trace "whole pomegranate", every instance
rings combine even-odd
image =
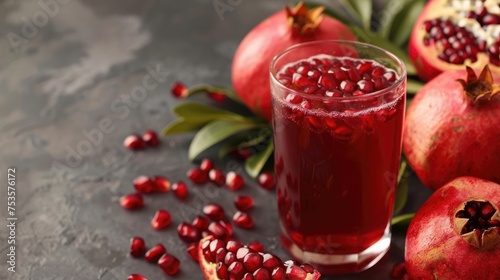
[[[430,80],[442,72],[448,70],[463,69],[463,65],[468,65],[477,70],[489,63],[493,73],[500,74],[500,0],[472,0],[468,1],[450,0],[430,0],[427,4],[414,25],[409,43],[409,55],[415,66],[420,77],[425,80]]]
[[[474,177],[460,177],[450,182],[431,195],[418,211],[409,226],[406,238],[405,263],[408,279],[500,279],[500,185]]]
[[[407,111],[403,137],[403,149],[409,164],[424,184],[431,189],[435,190],[449,181],[460,176],[473,176],[493,181],[500,183],[500,94],[494,95],[500,92],[500,74],[493,78],[487,65],[478,78],[472,69],[444,72],[421,88],[411,103]]]
[[[340,22],[330,17],[322,15],[324,8],[320,7],[308,10],[301,1],[293,10],[288,7],[263,21],[247,34],[240,44],[234,56],[232,64],[232,81],[234,89],[242,100],[253,112],[267,120],[271,120],[271,104],[269,71],[270,63],[273,57],[288,47],[298,43],[316,40],[356,40],[356,38],[347,27]]]

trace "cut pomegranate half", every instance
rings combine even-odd
[[[200,241],[198,248],[199,263],[205,278],[209,280],[230,279],[289,279],[302,280],[300,279],[315,280],[320,279],[320,273],[311,266],[306,264],[302,265],[292,261],[283,262],[277,257],[268,253],[257,252],[238,242],[233,241],[225,242],[222,240],[216,239],[212,236],[207,236]],[[248,273],[253,277],[247,276]]]

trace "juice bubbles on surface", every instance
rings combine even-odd
[[[292,256],[315,265],[322,273],[333,274],[356,272],[368,268],[384,255],[390,244],[390,221],[394,205],[396,183],[401,153],[401,141],[405,107],[405,79],[398,73],[370,59],[318,55],[286,63],[275,73],[271,88],[273,100],[273,123],[278,206],[281,230],[281,244]]]

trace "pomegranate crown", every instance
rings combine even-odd
[[[457,80],[462,86],[464,90],[464,94],[474,103],[484,98],[491,100],[496,94],[500,93],[500,85],[494,84],[493,81],[493,77],[490,69],[487,64],[483,69],[478,79],[474,71],[470,66],[466,66],[467,74],[467,80],[457,79]]]
[[[321,22],[323,18],[323,12],[325,8],[323,6],[319,6],[310,10],[309,11],[303,2],[299,2],[292,10],[288,5],[285,9],[286,14],[289,25],[292,29],[293,34],[297,34],[301,36],[307,36],[312,35]]]

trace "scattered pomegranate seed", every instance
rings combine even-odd
[[[231,190],[237,190],[243,187],[244,183],[244,181],[243,177],[239,174],[233,171],[231,171],[227,173],[226,180],[226,186]]]
[[[150,147],[154,147],[158,146],[159,142],[159,140],[158,136],[156,132],[152,130],[148,130],[143,134],[142,139],[145,143],[146,145]]]
[[[226,220],[222,220],[218,222],[220,223],[220,224],[225,227],[227,234],[228,237],[231,237],[233,234],[233,228],[230,222]]]
[[[228,237],[229,237],[226,226],[221,224],[220,222],[215,221],[209,224],[208,230],[212,233],[212,235],[218,239],[220,239],[224,240]]]
[[[128,276],[127,280],[148,280],[147,278],[140,274],[132,274]]]
[[[180,199],[184,199],[187,197],[188,193],[187,185],[183,182],[182,181],[178,181],[172,185],[172,191],[174,192],[175,196],[179,198]]]
[[[130,255],[136,258],[138,258],[143,257],[146,251],[146,247],[144,239],[143,239],[140,237],[133,237],[130,242]]]
[[[200,231],[202,231],[207,230],[210,223],[210,221],[207,217],[203,216],[196,216],[193,220],[191,224],[197,229]]]
[[[264,172],[258,176],[258,184],[263,188],[267,190],[270,190],[274,188],[274,184],[275,184],[274,180],[274,176],[270,173],[268,172]]]
[[[199,260],[198,253],[198,243],[194,242],[187,245],[186,250],[188,254],[191,258],[192,259],[196,262],[200,261]]]
[[[166,192],[170,191],[171,187],[171,183],[169,179],[161,176],[155,176],[151,179],[153,183],[153,191],[158,192]]]
[[[167,251],[165,248],[162,244],[157,244],[152,248],[148,250],[145,254],[145,260],[148,262],[153,263],[157,263],[158,261]]]
[[[137,210],[143,208],[144,205],[143,198],[142,194],[138,193],[132,193],[121,197],[119,201],[121,206],[126,209],[129,210]]]
[[[181,239],[182,240],[186,242],[194,242],[199,240],[200,236],[196,228],[192,225],[188,223],[184,222],[183,222],[178,225],[177,229],[178,235]]]
[[[406,273],[405,263],[396,263],[392,268],[391,273],[390,275],[392,279],[403,279]]]
[[[158,266],[168,275],[173,275],[177,274],[178,271],[180,266],[180,261],[174,256],[170,254],[166,253],[160,258],[158,262]]]
[[[123,143],[123,145],[127,148],[131,150],[140,150],[145,148],[146,147],[146,143],[140,137],[136,135],[131,135],[126,137]]]
[[[142,193],[147,194],[152,192],[155,187],[153,182],[149,177],[142,175],[137,177],[133,180],[134,189],[135,188],[138,192]]]
[[[208,174],[209,178],[211,182],[218,186],[222,186],[225,184],[226,178],[225,174],[220,170],[216,169],[211,169]]]
[[[245,160],[249,158],[253,155],[253,152],[248,148],[244,147],[240,147],[231,153],[234,155],[239,159],[241,160]]]
[[[167,210],[159,209],[155,214],[151,222],[151,226],[156,230],[159,230],[167,228],[171,223],[171,216],[169,212]]]
[[[203,207],[202,211],[205,215],[209,217],[213,220],[215,221],[219,221],[223,219],[225,215],[225,211],[224,211],[223,207],[218,204],[214,203],[209,203]]]
[[[180,82],[176,82],[171,88],[171,91],[174,97],[179,98],[183,98],[187,97],[188,93],[189,93],[188,89],[184,84]]]
[[[221,102],[225,100],[226,98],[226,97],[223,93],[215,92],[208,92],[207,95],[209,98],[217,102]]]
[[[252,216],[247,213],[239,211],[238,211],[234,214],[233,218],[234,224],[242,228],[249,229],[254,227],[254,222]]]
[[[241,211],[247,211],[253,207],[254,203],[253,197],[241,195],[236,197],[234,203],[237,209]]]
[[[208,174],[199,168],[198,167],[194,167],[189,170],[188,169],[187,176],[193,183],[198,184],[202,184],[206,182],[208,178]]]
[[[259,252],[263,253],[265,250],[264,245],[260,242],[256,240],[247,244],[247,247],[257,252]]]
[[[203,171],[208,173],[214,166],[213,160],[206,158],[204,159],[203,159],[200,165],[200,169]]]

